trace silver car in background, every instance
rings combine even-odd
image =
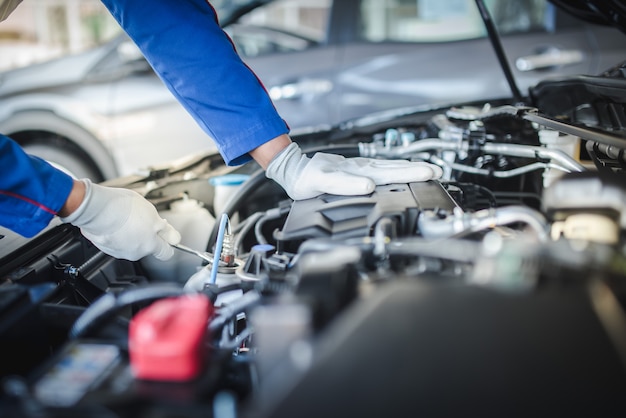
[[[495,56],[473,0],[431,0],[409,1],[366,0],[319,1],[297,0],[264,0],[251,9],[247,2],[214,1],[223,24],[247,63],[258,73],[280,112],[295,133],[324,130],[362,116],[404,107],[409,109],[435,107],[471,100],[488,100],[511,96],[511,92]],[[88,52],[0,74],[0,131],[21,143],[31,153],[47,159],[79,177],[89,177],[97,181],[150,169],[201,150],[214,149],[213,142],[174,99],[128,39],[124,35]],[[597,74],[620,59],[626,50],[615,29],[576,21],[543,0],[487,2],[502,39],[502,43],[521,93],[542,78],[572,74]]]

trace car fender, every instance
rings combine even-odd
[[[116,163],[106,143],[106,124],[102,116],[96,115],[70,99],[49,95],[34,95],[13,100],[4,99],[0,107],[0,132],[8,136],[26,130],[40,130],[57,133],[71,141],[84,150],[93,160],[100,170],[104,178],[113,178],[119,175]]]

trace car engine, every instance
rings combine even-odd
[[[625,143],[617,127],[610,132],[539,113],[532,107],[485,103],[356,121],[337,132],[313,132],[296,138],[306,152],[322,151],[357,157],[426,161],[443,167],[443,178],[426,182],[382,185],[366,196],[325,196],[294,202],[253,163],[236,168],[222,165],[219,155],[208,155],[109,183],[143,193],[184,236],[172,260],[143,259],[138,262],[115,259],[98,251],[70,225],[57,223],[30,241],[3,231],[0,301],[3,381],[0,406],[3,416],[206,417],[400,416],[573,414],[600,416],[624,415],[626,404],[626,302],[625,275],[626,185],[623,174]]]

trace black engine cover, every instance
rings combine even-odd
[[[325,238],[342,239],[369,236],[372,228],[382,217],[389,217],[395,221],[398,236],[409,236],[415,233],[417,217],[422,210],[442,209],[450,212],[457,204],[439,182],[434,181],[403,184],[394,184],[378,186],[373,193],[363,196],[337,196],[325,194],[315,198],[294,202],[283,229],[274,235],[280,241],[298,241],[314,238]]]

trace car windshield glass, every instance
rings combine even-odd
[[[278,0],[258,8],[248,13],[239,20],[239,23],[249,25],[274,29],[279,33],[286,33],[291,34],[297,37],[310,40],[316,43],[321,43],[325,41],[327,27],[331,0]]]
[[[372,42],[390,41],[411,42],[446,42],[477,38],[486,36],[486,32],[474,0],[363,0],[361,4],[360,39]],[[553,15],[545,0],[531,0],[507,1],[487,0],[486,4],[501,35],[540,30],[546,31],[552,29]]]

